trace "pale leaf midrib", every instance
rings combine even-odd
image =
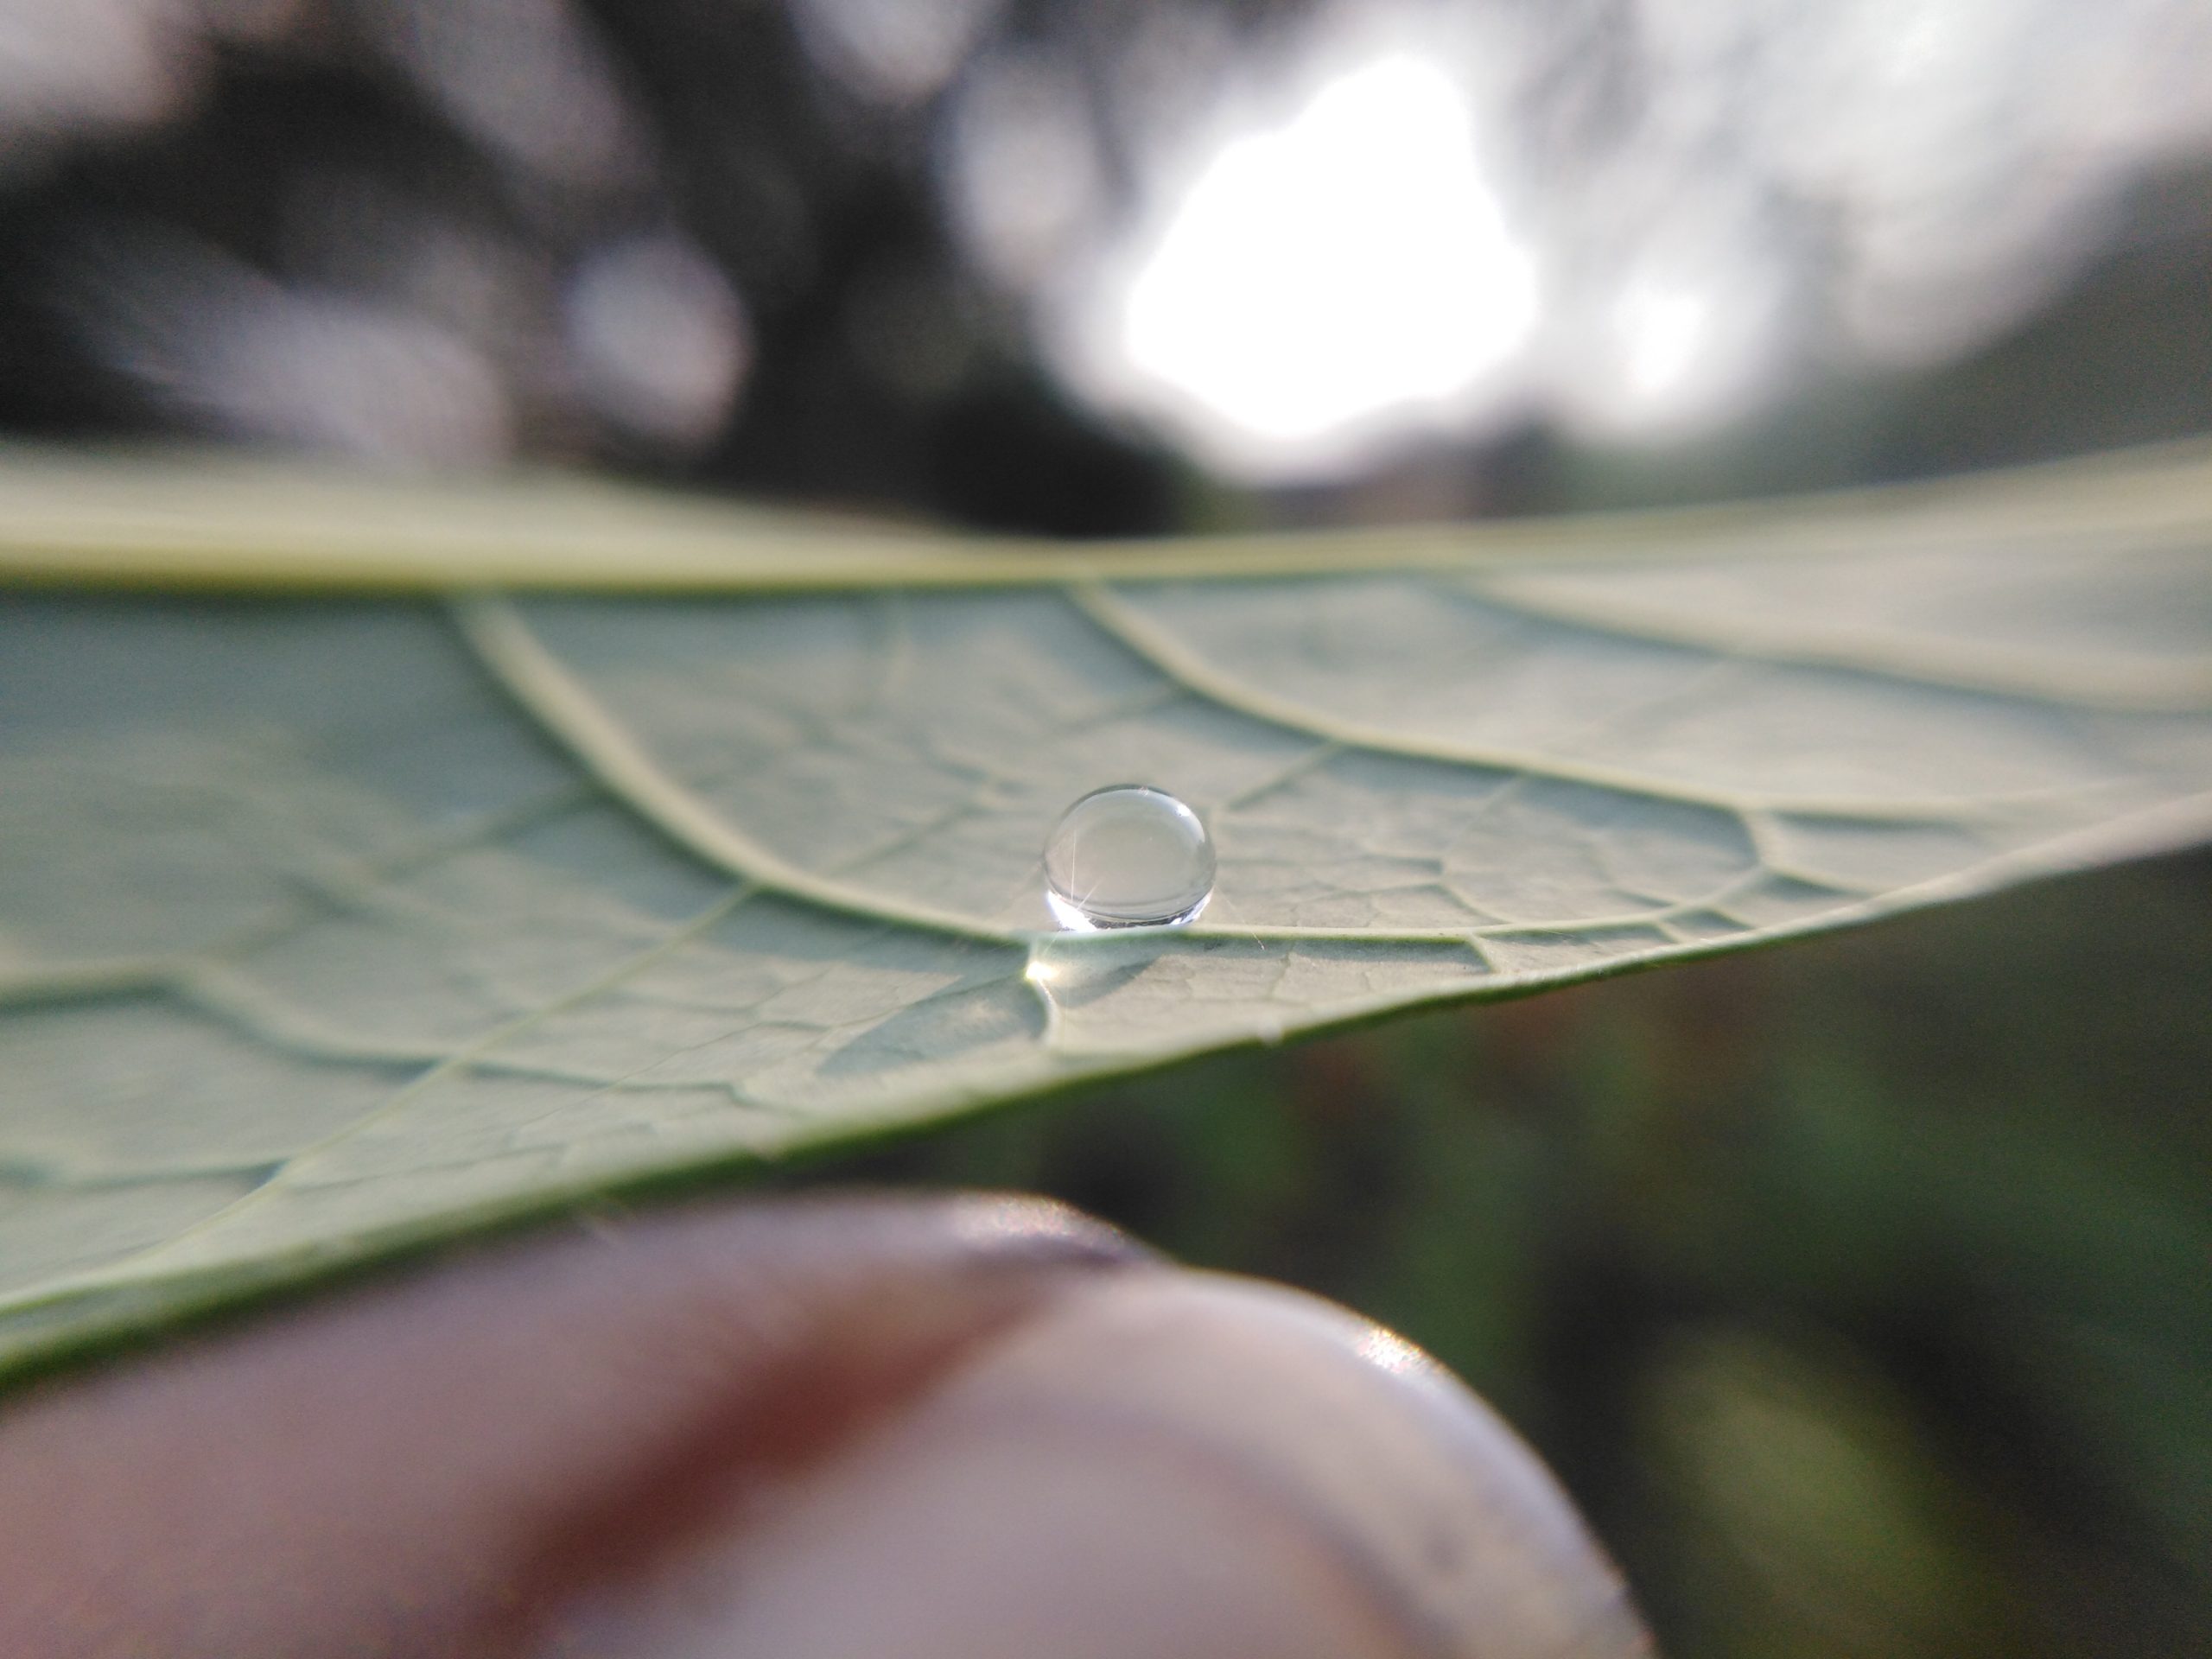
[[[2212,445],[2194,440],[1963,477],[1864,486],[1791,498],[1402,528],[1207,535],[1146,540],[1067,543],[976,533],[957,534],[650,491],[564,474],[411,484],[213,454],[155,458],[0,447],[0,585],[257,593],[443,594],[472,589],[695,594],[911,588],[1025,588],[1072,581],[1225,580],[1498,566],[1547,558],[1583,566],[1670,557],[1815,556],[1869,541],[1939,550],[1999,529],[2017,545],[2064,545],[2088,533],[2145,548],[2202,544],[2212,537]]]

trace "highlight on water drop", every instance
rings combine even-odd
[[[1043,856],[1047,903],[1063,927],[1080,931],[1190,923],[1203,911],[1212,894],[1217,867],[1211,839],[1198,813],[1176,796],[1148,785],[1125,784],[1100,788],[1078,798],[1065,813],[1047,840]]]

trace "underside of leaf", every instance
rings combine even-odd
[[[2212,455],[2188,448],[1816,502],[1540,524],[1056,550],[760,514],[564,485],[438,492],[271,471],[22,455],[0,469],[0,572],[20,582],[0,634],[0,1366],[420,1240],[633,1181],[772,1159],[1096,1077],[1433,1001],[1497,996],[1850,923],[2200,837],[2212,822]],[[1217,898],[1192,927],[1058,933],[1043,905],[1038,851],[1060,810],[1087,790],[1126,780],[1158,784],[1199,809],[1219,849]]]

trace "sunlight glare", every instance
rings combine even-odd
[[[1711,304],[1691,292],[1643,288],[1624,294],[1617,307],[1618,327],[1626,342],[1625,378],[1630,389],[1646,399],[1656,401],[1677,387],[1694,365],[1711,327]]]
[[[1512,395],[1506,375],[1536,321],[1539,293],[1533,259],[1510,230],[1478,149],[1473,111],[1463,89],[1434,61],[1401,52],[1331,79],[1287,124],[1223,143],[1182,193],[1137,264],[1119,308],[1118,353],[1126,401],[1175,423],[1226,467],[1258,476],[1308,475],[1357,464],[1377,446],[1421,432],[1465,431]]]

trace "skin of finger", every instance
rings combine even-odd
[[[1023,1199],[779,1201],[583,1230],[470,1259],[171,1349],[142,1363],[48,1383],[0,1409],[0,1649],[12,1659],[290,1659],[290,1656],[498,1656],[525,1649],[553,1606],[636,1571],[751,1487],[780,1483],[1077,1280],[1145,1260],[1121,1237],[1056,1205]]]
[[[581,1597],[547,1631],[544,1658],[819,1659],[893,1652],[909,1659],[1372,1659],[1461,1655],[1489,1659],[1630,1659],[1650,1649],[1623,1585],[1541,1464],[1486,1407],[1414,1349],[1341,1310],[1281,1287],[1193,1273],[1090,1281],[977,1346],[900,1413],[858,1436],[771,1504],[720,1517],[616,1597]]]

